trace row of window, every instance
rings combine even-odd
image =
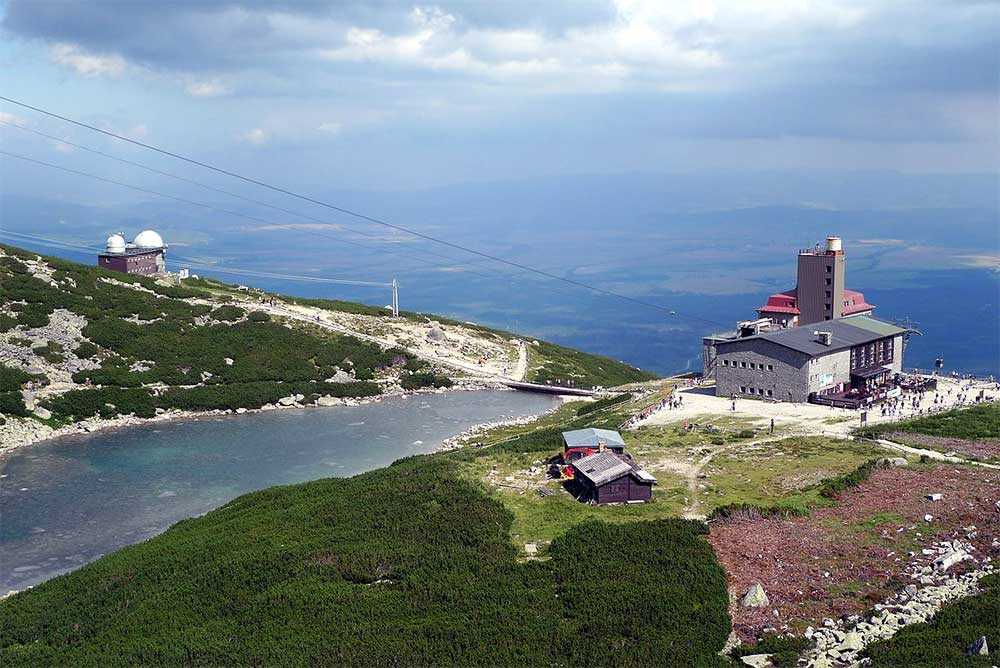
[[[731,362],[727,359],[723,359],[721,363],[723,367],[745,368],[771,371],[775,370],[773,364],[767,364],[742,361],[737,362],[735,359]]]
[[[748,387],[741,386],[739,391],[743,394],[747,394],[765,396],[769,397],[773,396],[773,390],[767,389]]]
[[[875,342],[852,348],[851,353],[851,370],[873,366],[877,364],[882,365],[892,363],[894,354],[892,339],[882,339]]]

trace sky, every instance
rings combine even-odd
[[[1000,169],[1000,3],[969,0],[877,1],[777,0],[691,1],[604,0],[471,2],[295,2],[284,0],[125,2],[0,1],[0,63],[3,95],[132,137],[300,189],[406,190],[465,183],[597,174],[713,172],[886,170],[914,174],[996,174]],[[0,103],[0,119],[131,157],[137,150],[80,131],[9,103]],[[5,150],[79,168],[95,161],[64,145],[0,125],[0,144]],[[9,190],[44,192],[63,176],[38,179],[39,167],[12,166],[8,157],[0,174]]]

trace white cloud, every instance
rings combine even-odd
[[[325,122],[317,127],[317,131],[330,135],[337,135],[342,131],[343,127],[341,123],[333,122]]]
[[[263,145],[270,139],[269,134],[264,129],[257,127],[259,128],[254,128],[244,133],[241,138],[244,142],[255,145]]]
[[[185,88],[188,94],[194,97],[217,97],[227,95],[230,91],[229,87],[217,79],[210,79],[208,80],[191,80],[186,83]]]
[[[50,59],[55,63],[72,68],[78,73],[85,77],[106,76],[117,77],[123,74],[127,65],[126,60],[117,54],[101,55],[92,54],[81,49],[78,45],[66,43],[57,43],[51,47],[49,51]]]
[[[22,118],[14,114],[0,111],[0,122],[21,125],[25,125],[26,121]]]

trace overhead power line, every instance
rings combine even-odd
[[[339,225],[328,221],[277,206],[161,170],[114,155],[8,121],[0,120],[0,124],[11,127],[138,168],[225,195],[330,227],[335,227]],[[404,252],[380,248],[364,244],[328,234],[313,228],[305,230],[298,228],[291,224],[268,222],[269,225],[303,233],[307,233],[330,239],[334,241],[368,249],[373,252],[399,256],[440,269],[450,269],[455,265],[468,265],[448,256],[423,249],[415,249]],[[452,265],[445,265],[414,256],[411,252],[418,252],[442,258],[449,261]],[[377,235],[368,234],[358,229],[344,226],[345,228],[367,237],[378,239]],[[147,193],[165,197],[170,196],[154,191],[146,191]],[[468,269],[468,273],[487,277],[485,274]],[[219,210],[230,215],[242,215],[228,210]],[[87,173],[77,172],[78,174],[97,178],[102,178]],[[57,165],[45,165],[60,169],[68,169]],[[133,187],[120,182],[114,182],[125,187]],[[202,206],[209,206],[200,203],[190,202]],[[501,274],[490,272],[497,276]]]
[[[5,96],[0,96],[0,100],[140,147],[230,177],[346,215],[420,238],[512,267],[617,299],[687,319],[717,326],[728,326],[697,316],[682,314],[661,305],[588,284],[489,253],[471,248],[437,237],[420,232],[342,207],[278,186],[222,168],[103,129]]]
[[[272,278],[284,280],[368,287],[392,287],[392,282],[380,282],[297,275],[274,272],[269,272],[226,266],[219,266],[182,257],[172,253],[172,258],[171,262],[183,267],[255,277]],[[78,244],[56,239],[6,230],[0,230],[0,236],[12,237],[15,241],[26,240],[56,248],[101,253],[104,249],[93,246]]]

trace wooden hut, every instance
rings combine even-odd
[[[573,485],[580,500],[598,503],[618,503],[634,501],[649,501],[652,497],[652,486],[657,482],[654,477],[636,464],[628,462],[610,452],[600,452],[578,459],[572,463],[573,477]]]
[[[607,451],[619,454],[624,453],[625,443],[621,435],[616,431],[604,429],[586,428],[561,433],[564,440],[563,460],[568,463],[589,455]]]

